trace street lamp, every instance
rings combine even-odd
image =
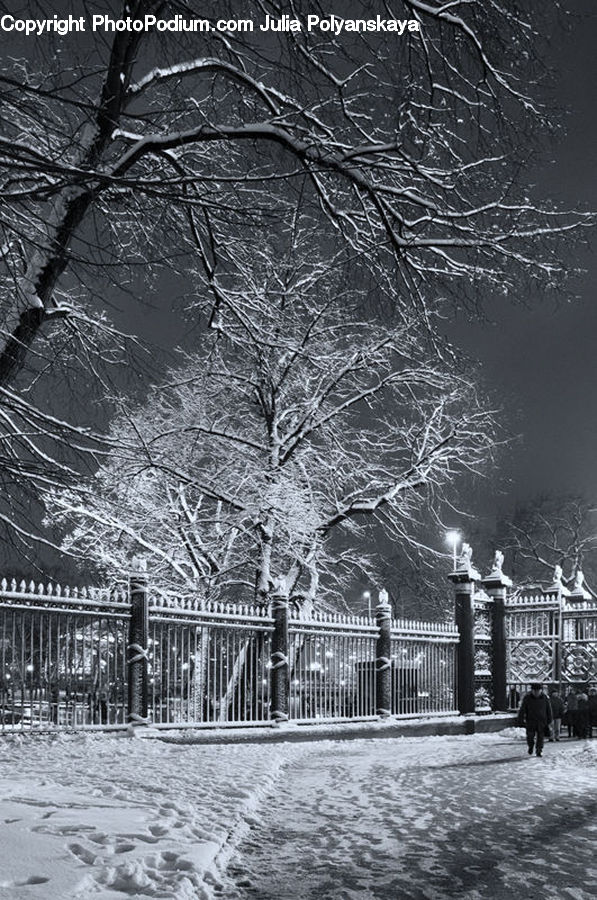
[[[459,530],[450,530],[446,532],[445,539],[447,544],[452,547],[453,551],[453,559],[454,571],[456,571],[457,563],[457,547],[460,541],[461,537]]]

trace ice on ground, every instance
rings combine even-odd
[[[331,900],[482,898],[543,897],[582,900],[597,896],[597,865],[594,861],[594,843],[597,832],[597,741],[548,743],[543,759],[529,758],[519,729],[492,735],[339,740],[308,743],[215,745],[181,744],[98,735],[5,738],[0,745],[0,900],[149,897],[172,898],[281,898]]]

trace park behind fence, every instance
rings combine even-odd
[[[166,600],[151,596],[144,573],[134,573],[127,588],[113,591],[65,588],[3,581],[0,585],[0,727],[2,731],[102,728],[151,723],[159,727],[247,725],[289,720],[301,723],[376,719],[389,716],[408,717],[455,713],[457,630],[453,624],[392,620],[389,605],[380,602],[374,619],[316,612],[308,616],[291,613],[286,597],[274,594],[270,608],[217,603],[203,610],[191,601]]]

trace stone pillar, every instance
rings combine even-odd
[[[457,562],[455,570],[448,576],[454,586],[455,596],[455,621],[460,636],[457,651],[457,706],[461,714],[470,714],[475,712],[475,657],[474,634],[474,609],[473,598],[476,581],[480,580],[480,575],[472,566],[472,550],[469,544],[463,544],[460,558]]]
[[[376,658],[375,662],[376,680],[376,715],[383,717],[391,716],[391,611],[387,591],[381,590],[379,596],[379,602],[376,608],[376,620],[379,631],[376,646]]]
[[[475,699],[474,676],[475,665],[474,650],[474,614],[473,599],[474,583],[468,579],[463,577],[457,581],[451,576],[455,586],[455,619],[459,634],[459,640],[457,652],[457,704],[460,714],[475,713]]]
[[[289,703],[288,704],[289,691],[288,630],[288,598],[281,584],[277,584],[272,594],[271,610],[274,621],[274,629],[272,637],[271,653],[270,715],[272,720],[278,723],[288,721]]]
[[[130,615],[127,662],[128,676],[128,721],[133,726],[148,724],[148,601],[146,563],[144,559],[135,556],[130,577],[130,595],[131,611]]]
[[[493,601],[491,613],[492,645],[491,660],[493,703],[493,711],[507,711],[509,706],[507,692],[507,651],[505,609],[507,591],[512,585],[512,580],[502,573],[503,554],[497,550],[492,570],[482,583],[484,589]]]

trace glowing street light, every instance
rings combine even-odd
[[[461,538],[460,532],[457,530],[450,530],[446,532],[445,539],[447,544],[452,547],[453,551],[453,559],[454,571],[456,571],[457,563],[457,547],[460,542]]]

